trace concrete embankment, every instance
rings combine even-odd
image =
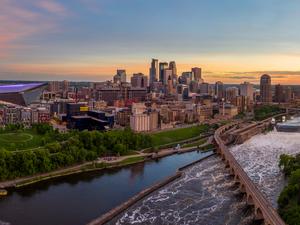
[[[214,153],[213,153],[209,155],[184,166],[179,168],[176,173],[176,174],[167,178],[162,181],[157,183],[150,187],[140,192],[136,195],[131,198],[127,201],[116,207],[100,217],[87,224],[88,225],[102,225],[108,222],[120,214],[125,211],[133,205],[147,196],[155,191],[156,191],[175,180],[179,178],[184,174],[183,170],[200,162],[216,154]]]

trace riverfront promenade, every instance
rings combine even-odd
[[[214,139],[216,143],[217,147],[217,151],[225,162],[227,167],[229,168],[231,173],[240,187],[240,191],[246,194],[247,199],[247,203],[254,206],[255,219],[259,220],[264,220],[264,224],[269,225],[285,225],[284,221],[280,217],[277,212],[266,199],[261,192],[252,181],[228,149],[223,140],[220,136],[224,133],[238,124],[237,123],[233,123],[224,126],[220,128],[215,132]]]

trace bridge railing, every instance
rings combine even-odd
[[[220,135],[229,128],[233,126],[237,125],[237,123],[232,123],[234,124],[229,124],[222,127],[218,129],[215,133],[214,137],[216,142],[219,147],[219,149],[229,163],[230,167],[234,170],[235,175],[238,176],[239,180],[245,187],[247,194],[251,196],[256,207],[260,209],[266,224],[275,225],[285,225],[284,221],[280,217],[276,211],[253,182],[228,149],[221,138]]]

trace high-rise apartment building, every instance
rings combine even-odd
[[[285,101],[285,97],[284,88],[282,85],[278,84],[276,85],[275,86],[275,94],[274,98],[275,102],[281,103]]]
[[[286,87],[285,92],[285,102],[289,103],[293,99],[293,95],[291,87]]]
[[[281,103],[286,102],[284,103],[289,103],[292,99],[292,91],[291,87],[285,86],[278,84],[279,85],[275,85],[275,94],[274,98],[275,102]]]
[[[272,101],[272,96],[271,81],[271,77],[269,75],[265,74],[261,76],[260,83],[260,101],[264,103],[271,103]]]
[[[252,101],[253,101],[253,94],[254,90],[253,88],[253,84],[252,84],[248,82],[243,82],[245,83],[240,84],[240,95],[242,96],[249,97],[249,100]]]
[[[181,76],[180,77],[180,83],[184,84],[189,85],[193,78],[192,77],[192,72],[183,72]]]
[[[151,65],[149,73],[150,81],[150,85],[154,82],[158,81],[159,71],[158,60],[156,59],[152,59]]]
[[[113,77],[114,83],[125,83],[126,81],[126,70],[120,69],[118,71],[117,69],[117,74]]]
[[[193,79],[198,82],[202,80],[202,72],[201,68],[195,67],[193,69],[192,67]]]
[[[231,103],[235,102],[236,98],[237,97],[239,93],[239,89],[236,87],[230,87],[226,88],[226,101]]]
[[[69,89],[69,81],[65,80],[63,81],[62,82],[62,90],[63,92],[67,92]]]
[[[58,81],[52,81],[50,82],[49,83],[49,87],[48,88],[50,92],[59,92],[60,90],[60,82]]]
[[[145,88],[148,86],[148,77],[141,73],[136,73],[138,74],[133,74],[133,76],[131,78],[131,83],[132,87]]]
[[[201,83],[200,85],[199,83],[199,88],[200,94],[208,94],[209,92],[209,84],[207,83]]]

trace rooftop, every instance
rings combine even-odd
[[[25,84],[14,84],[4,85],[0,85],[0,94],[3,93],[16,93],[25,91],[39,87],[45,85],[45,83],[27,83]]]

